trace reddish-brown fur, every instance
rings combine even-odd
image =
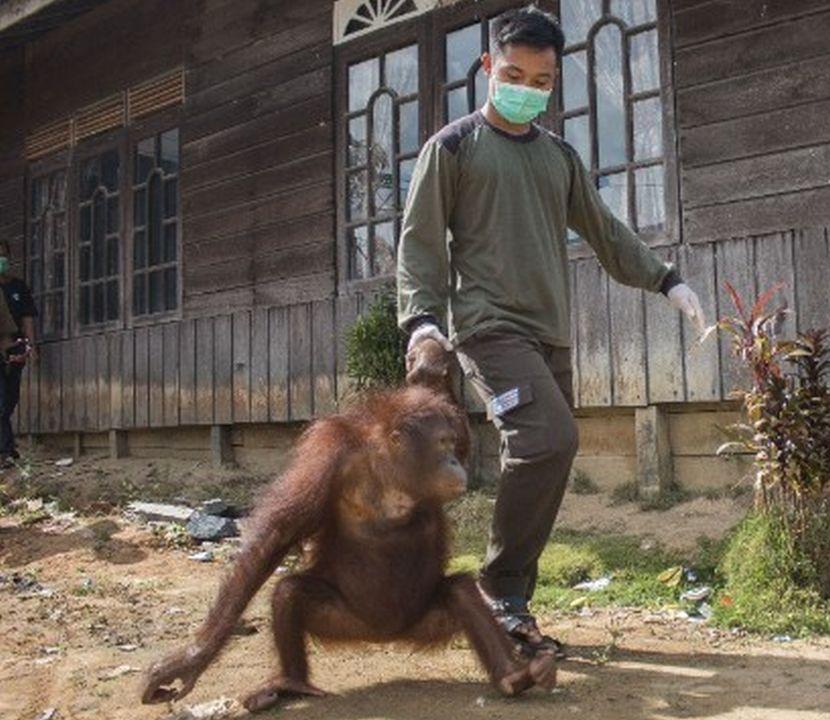
[[[301,437],[287,472],[264,492],[249,523],[241,552],[219,590],[217,599],[191,645],[151,667],[141,699],[147,704],[181,697],[191,690],[199,675],[220,652],[249,601],[292,547],[307,540],[312,548],[305,569],[278,582],[272,601],[274,638],[283,672],[244,701],[250,711],[273,705],[281,694],[320,694],[309,682],[305,645],[307,635],[333,640],[406,641],[422,647],[444,642],[461,630],[466,634],[497,688],[512,695],[536,683],[549,687],[556,681],[552,656],[537,657],[529,664],[514,657],[509,639],[496,624],[469,575],[445,576],[449,538],[442,504],[463,491],[465,476],[457,461],[465,462],[469,441],[464,416],[447,397],[420,386],[373,395],[357,409],[314,422]],[[181,689],[166,687],[179,680]]]

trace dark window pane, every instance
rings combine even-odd
[[[146,289],[147,275],[142,273],[134,276],[133,291],[133,313],[137,315],[146,313]]]
[[[420,145],[419,140],[419,105],[417,101],[413,101],[399,105],[399,153],[407,153],[416,151]]]
[[[50,201],[53,209],[58,210],[65,208],[66,183],[67,173],[64,171],[57,171],[52,176],[50,193],[51,197]]]
[[[611,0],[611,13],[621,19],[629,25],[636,25],[644,23],[656,21],[657,17],[655,0]]]
[[[148,175],[155,168],[155,137],[149,137],[138,142],[135,148],[134,159],[134,183],[139,184],[145,182]]]
[[[64,213],[53,215],[53,224],[52,247],[56,249],[65,247],[66,241],[66,217]]]
[[[41,261],[39,260],[31,259],[29,265],[29,269],[31,281],[31,284],[33,292],[38,293],[43,291],[43,281],[41,273]]]
[[[103,194],[99,192],[94,196],[93,205],[93,224],[92,257],[93,262],[92,271],[92,278],[98,278],[103,275],[104,259],[105,224],[106,220],[105,215],[105,202]]]
[[[91,315],[90,310],[90,285],[85,285],[80,288],[79,315],[79,322],[83,325],[89,324]]]
[[[348,158],[347,162],[349,166],[365,164],[367,156],[366,151],[366,116],[364,115],[351,119],[348,126]]]
[[[31,228],[30,247],[30,252],[31,256],[40,256],[43,251],[43,243],[44,221],[39,221],[32,224]]]
[[[177,179],[174,178],[164,181],[164,218],[171,218],[177,216],[178,212],[178,202]]]
[[[597,137],[599,145],[599,167],[603,168],[626,162],[625,139],[625,104],[623,86],[621,32],[615,24],[605,24],[594,37],[596,60],[595,75],[597,98]]]
[[[400,95],[408,95],[418,92],[418,50],[417,45],[411,45],[387,54],[385,60],[385,85],[394,90]]]
[[[651,98],[634,104],[633,116],[634,122],[634,156],[635,160],[641,160],[659,157],[662,155],[662,106],[659,98]]]
[[[147,256],[146,239],[146,235],[144,231],[139,231],[134,233],[134,244],[133,242],[134,256],[133,260],[136,268],[145,268]]]
[[[119,158],[117,150],[109,150],[101,155],[101,174],[102,182],[109,192],[117,192],[119,183]]]
[[[370,96],[379,85],[379,58],[372,58],[363,62],[349,66],[348,74],[348,106],[350,112],[361,110],[365,108]]]
[[[349,249],[350,271],[351,277],[355,279],[370,277],[370,260],[367,227],[363,226],[351,230],[349,234],[350,238]]]
[[[111,237],[107,239],[107,260],[106,264],[107,268],[106,274],[110,276],[121,274],[119,272],[119,237]]]
[[[583,115],[566,119],[564,123],[564,134],[565,140],[573,146],[578,152],[583,163],[586,167],[590,168],[590,138],[589,119],[587,115]]]
[[[665,221],[664,176],[663,165],[659,165],[635,170],[636,201],[637,213],[637,226],[640,231],[657,231],[663,228]]]
[[[399,207],[403,208],[406,202],[407,197],[413,171],[415,166],[416,161],[415,158],[399,162]]]
[[[148,309],[149,313],[159,312],[162,308],[163,297],[162,292],[162,271],[152,271],[149,275],[148,297],[149,301],[149,305]]]
[[[118,196],[107,198],[107,213],[106,230],[108,234],[118,233],[120,222],[119,201]]]
[[[167,268],[164,272],[164,288],[165,310],[172,310],[176,308],[178,299],[177,294],[177,272],[175,268]]]
[[[179,129],[172,129],[161,134],[160,143],[161,166],[165,174],[177,173],[179,168]]]
[[[467,91],[466,87],[461,87],[450,91],[447,95],[446,108],[446,121],[451,122],[468,114],[467,95]]]
[[[164,240],[163,263],[172,262],[176,260],[177,256],[177,227],[175,223],[169,223],[164,226]]]
[[[366,171],[361,171],[347,175],[347,192],[348,196],[347,213],[348,220],[356,220],[366,217],[367,211],[367,196],[368,192]]]
[[[92,285],[92,318],[93,322],[98,323],[104,322],[105,318],[105,287],[104,283],[99,282]]]
[[[147,230],[148,252],[148,261],[149,265],[153,265],[158,264],[160,258],[161,232],[162,190],[163,192],[162,183],[159,174],[156,173],[151,176],[148,187],[148,223]]]
[[[91,259],[91,245],[83,245],[80,249],[79,259],[80,269],[79,267],[80,278],[82,282],[88,281],[90,279]]]
[[[143,226],[146,222],[146,214],[147,194],[145,189],[134,192],[134,226]]]
[[[59,289],[64,287],[65,281],[65,256],[63,252],[53,254],[52,263],[52,284],[50,289]]]
[[[92,210],[91,205],[83,206],[80,211],[79,236],[82,243],[90,242],[91,238],[91,216]]]
[[[560,0],[560,12],[561,24],[568,45],[574,44],[586,41],[588,32],[595,21],[599,19],[602,11],[602,0]]]
[[[42,177],[33,180],[31,186],[30,209],[30,215],[35,218],[41,213],[45,206],[47,201],[46,194],[46,190],[48,178]]]
[[[374,237],[375,249],[374,258],[375,264],[374,275],[384,275],[393,274],[396,269],[396,257],[395,248],[394,225],[391,221],[376,225],[374,228]]]
[[[488,95],[488,77],[482,68],[479,68],[475,77],[475,103],[476,107],[482,107]]]
[[[479,23],[474,24],[447,34],[446,39],[446,82],[452,82],[458,80],[465,79],[472,64],[482,53],[481,42],[481,27]]]
[[[119,309],[119,288],[117,280],[110,280],[106,286],[106,320],[114,320],[118,318],[120,314]]]
[[[81,166],[80,177],[80,200],[89,200],[100,182],[100,164],[98,158],[91,158],[84,161]]]
[[[587,53],[583,51],[569,53],[562,60],[563,94],[564,107],[566,111],[588,106],[587,68]]]
[[[626,172],[621,172],[610,175],[599,177],[599,193],[605,203],[618,219],[625,223],[629,223],[628,214],[628,189],[626,176]]]

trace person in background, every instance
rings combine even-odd
[[[37,356],[34,318],[37,312],[30,289],[23,280],[10,273],[11,250],[7,241],[0,241],[0,285],[3,291],[0,309],[0,467],[10,466],[19,456],[10,419],[19,401],[22,371],[28,358],[36,362]]]

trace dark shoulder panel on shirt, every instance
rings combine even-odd
[[[462,117],[450,123],[437,132],[433,137],[432,140],[438,143],[453,155],[456,154],[460,146],[461,142],[477,128],[481,126],[483,122],[480,112],[477,111],[468,115]]]
[[[543,134],[561,151],[572,160],[581,161],[577,150],[561,136],[545,128],[540,128],[543,130]]]

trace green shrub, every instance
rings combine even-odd
[[[346,332],[346,373],[356,391],[394,387],[402,383],[405,377],[405,334],[397,327],[396,300],[391,290],[385,290],[376,297],[367,310]]]
[[[714,618],[717,623],[728,626],[739,626],[752,631],[801,635],[830,632],[830,602],[821,598],[815,564],[792,538],[787,523],[780,512],[769,510],[752,514],[743,521],[728,540],[718,570],[725,583],[717,597],[714,608]],[[826,521],[816,520],[818,526],[812,529],[816,532],[827,532]]]

